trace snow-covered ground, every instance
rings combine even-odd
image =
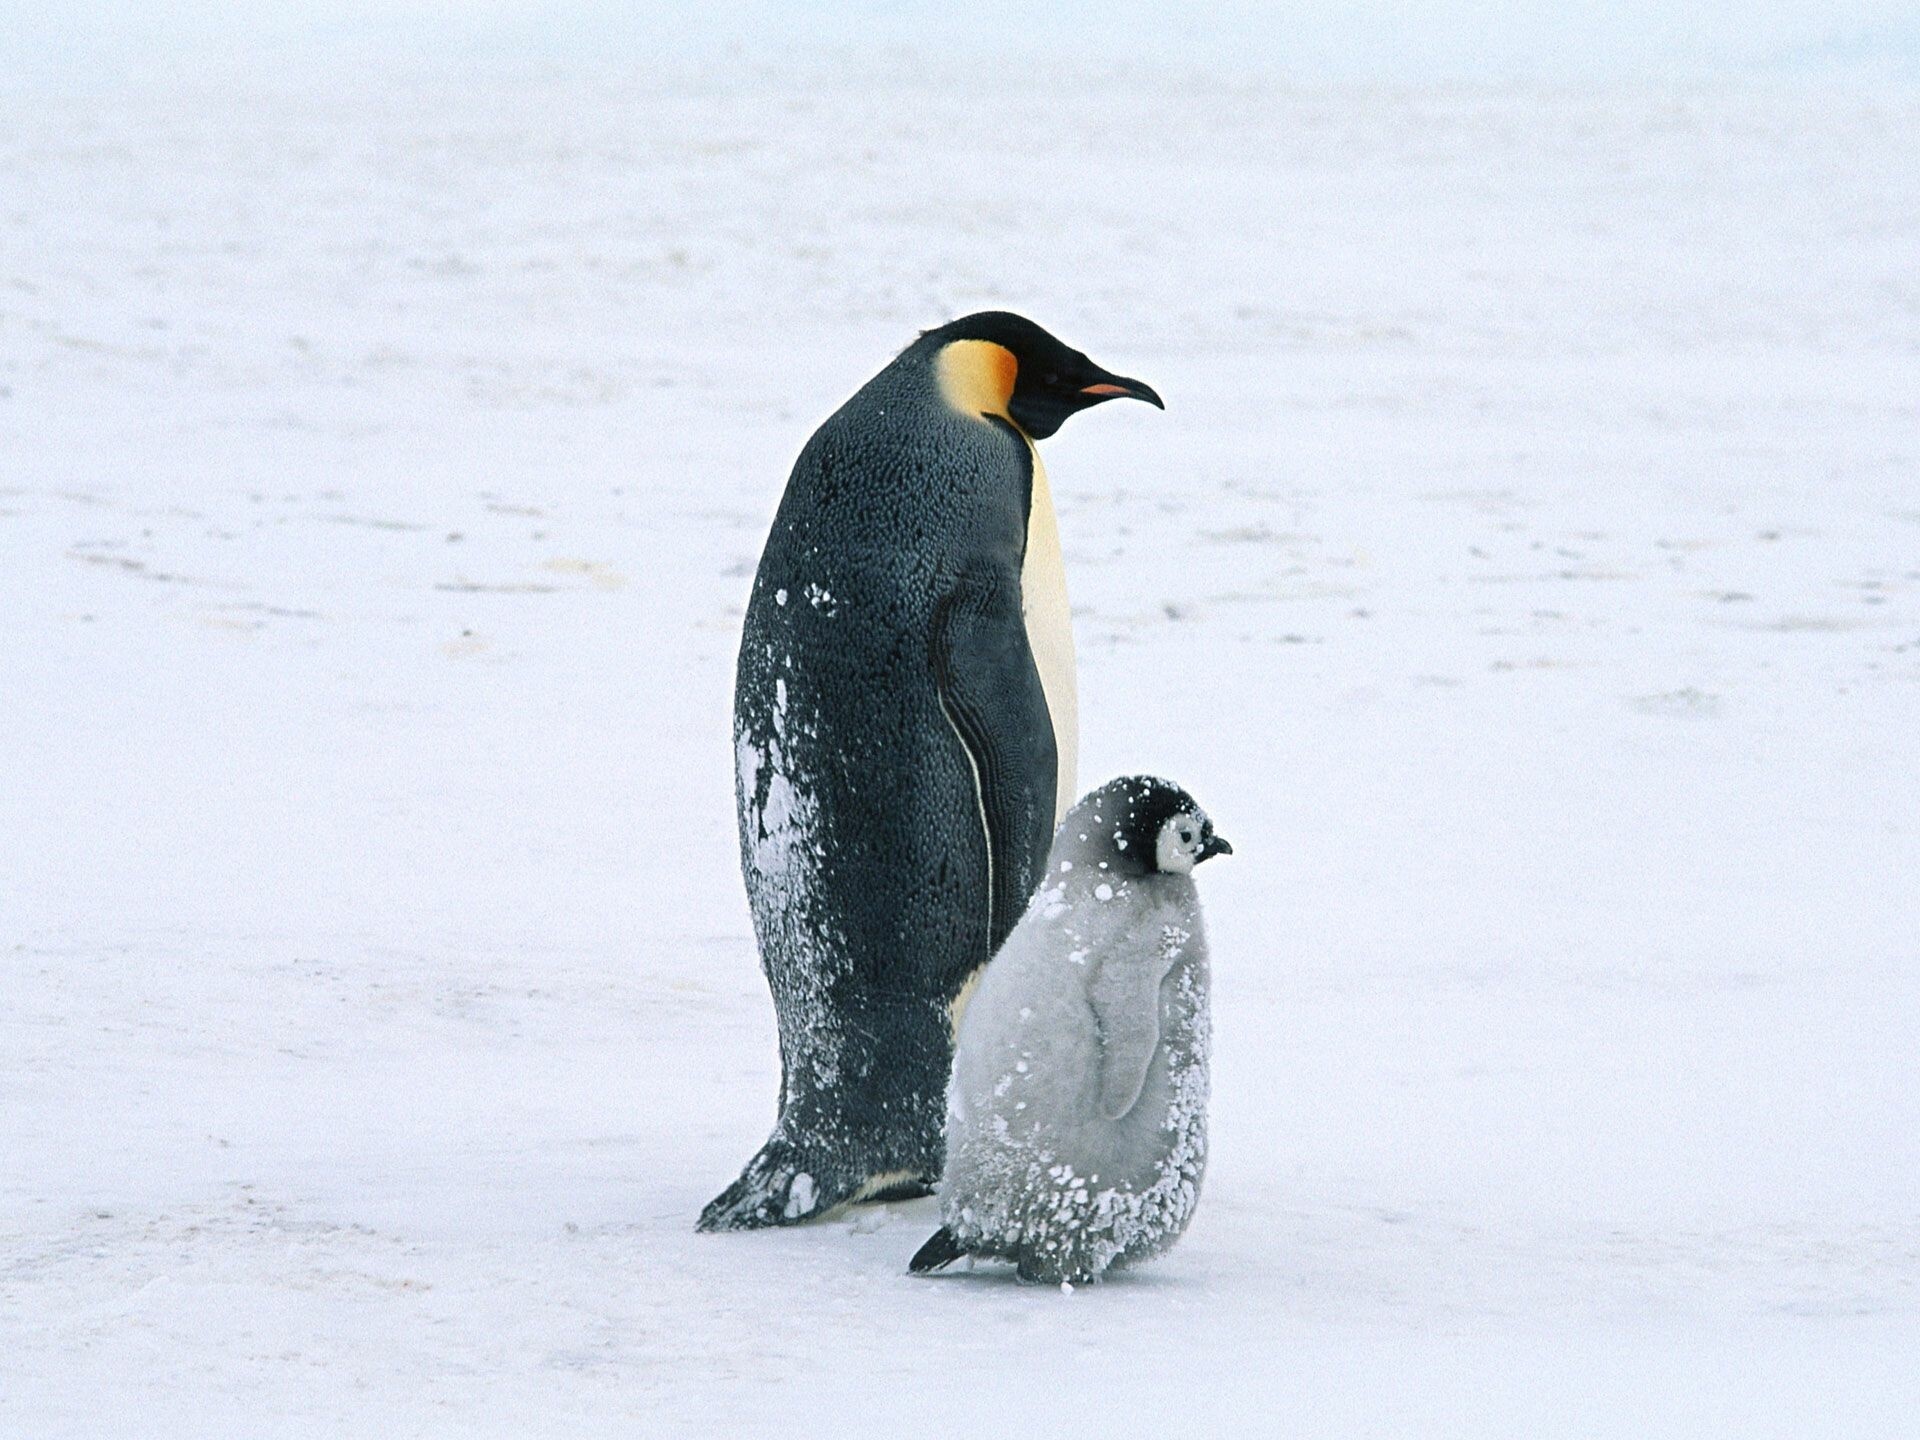
[[[689,72],[663,82],[576,67],[320,83],[256,80],[0,99],[0,1435],[25,1436],[1133,1433],[1144,1428],[1358,1436],[1912,1436],[1920,1395],[1920,101],[1912,90],[1305,90],[1163,77],[955,76],[852,64],[804,78]],[[986,305],[1021,309],[1169,401],[1082,416],[1048,446],[1080,641],[1084,778],[1160,770],[1207,802],[1238,853],[1201,874],[1216,962],[1215,1159],[1191,1235],[1161,1266],[1069,1297],[996,1273],[910,1281],[903,1265],[935,1221],[923,1200],[772,1235],[695,1236],[692,1219],[765,1135],[777,1084],[772,1019],[750,940],[732,833],[729,670],[749,572],[789,462],[813,424],[923,326]]]

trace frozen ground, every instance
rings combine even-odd
[[[1920,1377],[1920,101],[1912,91],[1341,91],[1004,75],[981,87],[843,71],[812,82],[545,72],[317,87],[266,81],[0,104],[0,1428],[10,1436],[1077,1432],[1161,1427],[1358,1436],[1911,1436]],[[923,325],[989,303],[1021,308],[1169,400],[1082,417],[1050,445],[1080,640],[1085,778],[1154,768],[1190,785],[1238,848],[1203,876],[1216,957],[1215,1163],[1191,1237],[1160,1267],[1075,1296],[901,1273],[932,1221],[925,1201],[768,1236],[695,1237],[693,1216],[762,1139],[775,1097],[773,1034],[735,868],[727,720],[732,649],[750,567],[790,459],[815,422]]]

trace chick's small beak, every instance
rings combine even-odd
[[[1095,401],[1113,398],[1132,398],[1144,401],[1164,410],[1165,406],[1161,398],[1151,387],[1140,381],[1121,376],[1105,375],[1101,380],[1081,388],[1078,393]]]
[[[1231,844],[1224,838],[1216,834],[1208,837],[1202,847],[1199,859],[1204,860],[1217,855],[1230,855],[1234,853]]]

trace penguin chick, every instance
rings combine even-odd
[[[960,1028],[948,1097],[947,1160],[938,1190],[944,1224],[909,1263],[912,1273],[928,1273],[968,1254],[1014,1260],[1021,1280],[1050,1283],[1096,1280],[1110,1268],[1160,1255],[1183,1233],[1195,1208],[1205,1160],[1209,1029],[1207,952],[1192,869],[1231,848],[1183,788],[1152,776],[1113,780],[1080,801],[1065,817],[1052,844],[1045,876],[1025,913],[985,972]]]

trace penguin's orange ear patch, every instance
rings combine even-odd
[[[937,357],[936,374],[943,399],[954,409],[974,419],[995,414],[1007,418],[1018,370],[1018,360],[1011,350],[994,342],[968,339],[951,342],[941,349]]]

